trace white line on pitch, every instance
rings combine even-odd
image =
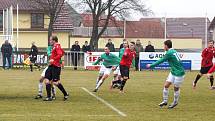
[[[126,117],[127,115],[119,110],[109,103],[103,99],[95,95],[85,88],[83,87],[81,87],[83,90],[92,96],[95,97],[95,98],[103,103],[114,111],[116,112],[121,116]]]
[[[115,117],[119,115],[117,115],[87,115],[90,117]]]

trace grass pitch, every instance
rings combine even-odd
[[[57,100],[50,102],[44,102],[41,100],[35,100],[34,97],[37,93],[38,81],[41,71],[30,72],[26,70],[7,70],[5,71],[0,71],[0,121],[122,121],[196,121],[213,121],[215,117],[214,115],[215,109],[215,90],[209,90],[209,81],[204,77],[199,82],[196,90],[192,90],[192,82],[198,72],[187,72],[181,91],[181,95],[179,104],[175,109],[169,110],[165,108],[160,109],[157,105],[162,101],[162,94],[163,84],[169,72],[170,71],[153,71],[131,72],[131,78],[127,83],[125,88],[126,92],[125,94],[120,94],[117,90],[112,92],[109,91],[109,84],[112,77],[105,81],[98,93],[93,93],[127,115],[126,117],[121,116],[103,103],[83,90],[82,86],[91,92],[95,85],[95,81],[98,72],[94,71],[81,71],[63,70],[61,78],[63,85],[70,94],[69,100],[64,102],[61,92],[57,89]],[[171,103],[173,96],[173,91],[171,87],[169,102]],[[44,88],[44,96],[45,92],[45,85]]]

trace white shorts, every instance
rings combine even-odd
[[[102,64],[99,72],[100,75],[104,75],[102,74],[106,75],[110,75],[110,74],[112,70],[112,68],[107,68],[103,65]]]
[[[115,75],[121,75],[120,70],[120,68],[119,65],[113,73]]]
[[[48,69],[48,65],[43,71],[41,74],[41,77],[45,77],[46,70]]]
[[[184,80],[184,77],[186,76],[175,76],[171,74],[171,71],[168,76],[166,81],[168,82],[172,82],[170,83],[174,84],[175,87],[180,87],[182,84]]]

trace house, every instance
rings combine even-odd
[[[215,40],[215,16],[209,26],[208,30],[210,34],[209,35],[209,39],[214,40]]]
[[[14,32],[13,41],[12,41],[14,46],[18,45],[17,46],[24,49],[26,48],[30,48],[32,42],[36,42],[34,43],[40,48],[46,48],[48,44],[48,32],[49,16],[43,10],[38,7],[38,8],[32,6],[30,1],[28,0],[1,0],[0,3],[0,35],[3,35],[2,31],[3,29],[3,21],[1,21],[3,17],[3,10],[11,6],[13,7],[13,26]],[[54,32],[53,34],[57,35],[61,44],[63,48],[68,48],[69,46],[69,39],[71,32],[73,29],[73,22],[70,15],[71,7],[68,3],[65,3],[62,8],[56,21],[54,24]],[[19,15],[18,13],[19,18],[18,22],[19,28],[19,32],[18,43],[16,43],[17,41],[16,31],[17,25],[17,17],[16,13],[17,7],[17,3],[19,7]],[[0,40],[0,44],[4,42],[3,38],[1,36]]]
[[[107,29],[102,36],[99,41],[99,48],[103,48],[109,38],[111,38],[116,47],[119,47],[124,37],[130,41],[135,41],[138,39],[140,39],[144,47],[147,45],[148,41],[152,42],[156,49],[163,49],[163,43],[165,36],[165,27],[164,20],[161,18],[143,18],[138,21],[122,21],[118,20],[115,18],[112,19],[114,20],[110,20]],[[199,50],[202,48],[202,44],[204,39],[204,23],[205,23],[201,17],[201,19],[197,18],[167,18],[167,39],[171,39],[174,43],[174,47],[178,49],[195,49]],[[90,39],[93,24],[92,15],[88,13],[89,14],[82,14],[82,22],[80,27],[75,27],[72,36],[71,41],[79,40],[82,44],[85,41],[89,41]],[[104,20],[100,20],[99,25],[101,28],[104,24]],[[193,33],[190,32],[192,26],[193,30]],[[187,25],[183,27],[183,23]],[[192,43],[195,42],[195,44]],[[125,30],[125,35],[124,33]]]

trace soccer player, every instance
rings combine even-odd
[[[201,69],[199,74],[198,74],[193,82],[193,89],[195,89],[198,81],[204,74],[207,74],[210,69],[213,65],[213,59],[215,56],[214,41],[212,40],[211,39],[208,43],[208,47],[203,50],[202,53]],[[209,78],[210,80],[210,89],[214,89],[213,85],[214,79],[213,75],[212,74]]]
[[[129,47],[126,48],[122,57],[122,58],[120,62],[120,71],[122,79],[121,78],[122,82],[121,80],[120,92],[122,93],[124,92],[123,90],[126,83],[129,78],[129,69],[132,64],[133,59],[134,59],[136,54],[135,49],[135,44],[134,42],[130,42],[130,43]]]
[[[169,90],[170,85],[173,84],[174,86],[174,99],[173,103],[168,106],[169,109],[173,108],[178,105],[178,103],[180,92],[180,88],[183,81],[184,80],[185,72],[181,62],[178,54],[177,51],[172,48],[172,41],[170,40],[166,40],[164,43],[164,49],[166,52],[166,54],[160,59],[154,63],[152,64],[147,64],[146,67],[149,68],[153,68],[158,65],[166,61],[168,61],[169,64],[171,68],[171,72],[170,72],[164,85],[163,94],[163,101],[158,105],[161,107],[166,106],[168,102],[168,98]]]
[[[69,95],[66,91],[63,86],[59,80],[60,80],[61,66],[60,62],[61,58],[64,54],[64,52],[59,43],[58,44],[58,40],[57,36],[52,36],[50,42],[50,43],[53,47],[50,59],[50,64],[47,70],[46,69],[45,77],[45,81],[46,85],[47,97],[43,100],[46,101],[51,101],[53,100],[51,96],[51,83],[52,83],[59,88],[62,93],[63,93],[64,97],[64,101],[68,99]]]
[[[99,77],[97,79],[96,87],[93,91],[93,92],[97,92],[99,88],[102,84],[107,77],[108,79],[109,74],[110,76],[111,71],[116,69],[116,68],[119,64],[120,61],[118,57],[115,55],[111,53],[110,54],[110,49],[107,47],[104,48],[105,53],[101,55],[101,57],[94,63],[93,64],[93,65],[97,65],[98,64],[102,61],[103,61],[99,72]]]
[[[121,78],[120,67],[118,66],[116,70],[113,72],[114,76],[113,81],[111,83],[110,89],[118,87],[121,83]],[[120,49],[119,54],[119,58],[121,62],[121,60],[123,55],[126,48],[128,48],[129,44],[128,46],[128,41],[124,40],[126,41],[123,41],[123,48]]]
[[[42,98],[43,90],[43,84],[45,77],[46,70],[48,69],[48,65],[43,71],[41,74],[41,76],[39,80],[38,89],[38,95],[36,95],[35,99],[39,99]],[[50,58],[53,46],[48,46],[47,50],[47,54],[48,58]],[[57,98],[55,97],[56,95],[56,91],[54,86],[52,84],[52,98],[55,99]]]

